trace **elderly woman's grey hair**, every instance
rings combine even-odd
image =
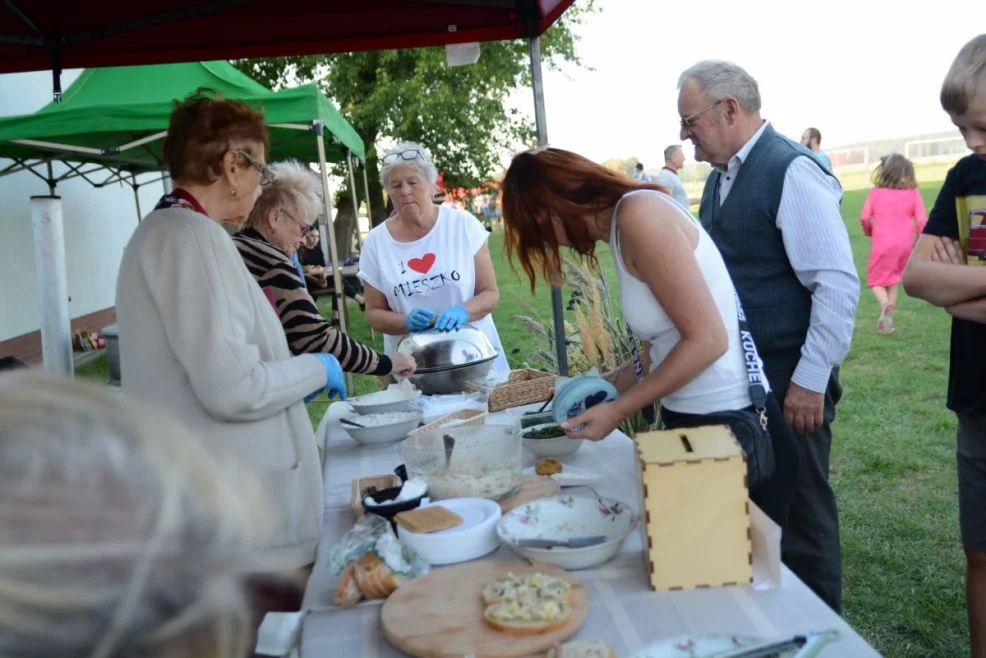
[[[678,82],[679,89],[691,80],[695,81],[710,103],[716,103],[732,96],[745,111],[752,113],[759,112],[761,105],[761,98],[757,82],[746,70],[731,62],[719,60],[704,60],[689,68],[680,75]]]
[[[381,181],[385,187],[389,186],[390,180],[390,174],[394,167],[402,165],[411,167],[417,170],[431,187],[435,188],[437,184],[437,170],[427,150],[419,144],[412,142],[402,142],[387,150],[379,159],[382,164],[381,173]]]
[[[263,518],[266,502],[250,473],[213,454],[172,420],[130,402],[122,393],[111,393],[101,387],[30,373],[0,375],[0,655],[24,658],[169,658],[188,655],[230,658],[248,655],[251,617],[242,588],[243,575],[259,567],[251,562],[249,548],[262,529],[255,519]]]
[[[317,175],[307,166],[295,160],[285,160],[269,165],[274,180],[264,188],[245,223],[248,227],[257,228],[265,223],[271,210],[278,208],[283,208],[299,221],[310,222],[316,218],[322,209],[320,180]]]

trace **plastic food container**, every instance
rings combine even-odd
[[[484,498],[498,501],[519,489],[522,478],[522,438],[519,429],[512,425],[488,425],[450,428],[416,435],[402,442],[401,447],[408,477],[424,479],[428,483],[429,497],[433,500],[456,498]],[[451,436],[455,441],[450,460],[446,462],[446,442],[444,436]]]

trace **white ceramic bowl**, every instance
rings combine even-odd
[[[367,426],[362,428],[352,426],[340,421],[340,425],[354,441],[362,445],[370,445],[394,443],[402,440],[420,424],[422,413],[415,411],[400,411],[347,417],[347,419]]]
[[[615,556],[638,522],[638,514],[623,502],[607,497],[598,497],[590,493],[579,495],[559,495],[535,501],[515,508],[503,516],[497,526],[497,533],[501,541],[518,555],[570,570],[584,569],[600,565]],[[560,547],[547,549],[522,547],[517,544],[518,539],[541,539],[564,540],[577,537],[587,537],[601,535],[607,537],[603,543],[584,548],[573,549]]]
[[[539,457],[549,457],[554,458],[572,455],[580,448],[585,439],[572,439],[565,436],[555,438],[524,438],[523,443],[526,448]],[[536,425],[523,430],[521,434],[549,427],[555,427],[558,423],[550,423]]]
[[[405,411],[411,411],[413,397],[409,397],[403,392],[394,388],[382,391],[378,391],[362,396],[349,399],[348,402],[355,412],[361,415]]]
[[[457,498],[430,503],[430,505],[440,505],[462,517],[463,521],[462,525],[431,533],[413,533],[398,525],[397,533],[399,541],[406,546],[415,550],[431,565],[443,565],[467,561],[481,557],[496,550],[499,546],[496,527],[501,518],[501,509],[495,501],[479,498]]]

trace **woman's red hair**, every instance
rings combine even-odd
[[[548,281],[561,272],[561,255],[552,221],[553,217],[562,223],[572,248],[596,266],[595,247],[596,239],[591,236],[585,218],[612,209],[623,195],[636,189],[650,189],[667,192],[661,185],[634,180],[570,151],[554,148],[543,148],[523,152],[514,157],[501,185],[506,252],[512,267],[517,260],[529,278],[534,292],[538,273]]]

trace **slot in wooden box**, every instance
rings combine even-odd
[[[642,482],[642,503],[647,567],[652,589],[659,591],[700,588],[751,583],[753,578],[751,533],[745,454],[727,425],[641,433],[635,439]]]

